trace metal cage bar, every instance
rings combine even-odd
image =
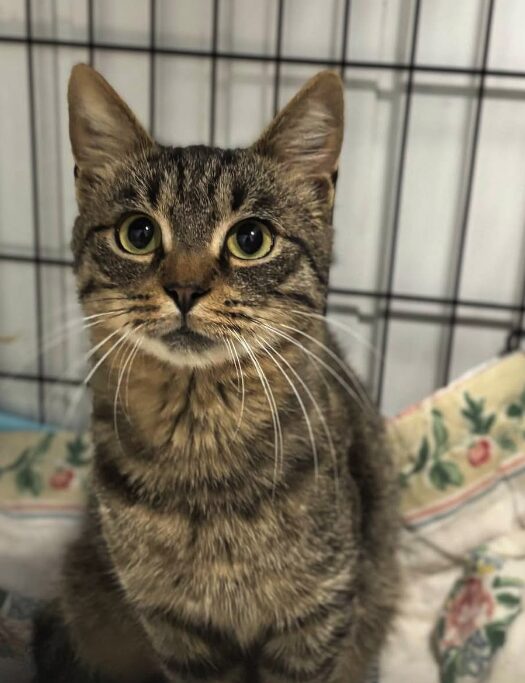
[[[406,88],[405,103],[403,114],[401,137],[393,213],[393,219],[390,240],[387,273],[387,284],[383,326],[380,345],[380,354],[376,396],[376,401],[380,406],[383,395],[389,332],[389,321],[395,273],[395,267],[399,232],[401,203],[406,163],[406,158],[412,99],[414,72],[414,66],[416,62],[416,57],[420,15],[422,0],[415,0],[410,45],[410,57]]]
[[[417,49],[422,0],[414,0],[413,6],[408,59],[388,62],[350,58],[348,45],[351,21],[351,0],[346,0],[342,6],[341,47],[339,58],[324,58],[283,55],[285,0],[277,0],[275,23],[275,48],[272,54],[219,50],[220,0],[212,0],[212,28],[209,49],[192,49],[157,45],[157,1],[149,0],[149,42],[141,45],[96,40],[94,0],[86,0],[87,28],[85,40],[69,40],[34,36],[30,0],[25,0],[25,35],[0,35],[0,43],[26,46],[27,52],[27,82],[29,106],[31,181],[33,216],[33,250],[32,254],[0,253],[0,262],[18,262],[34,269],[36,337],[37,348],[42,349],[44,321],[43,278],[42,266],[72,267],[72,260],[44,255],[41,230],[35,86],[35,47],[86,49],[89,63],[93,65],[97,50],[149,55],[149,129],[155,135],[157,56],[191,57],[210,61],[209,143],[216,143],[218,67],[220,61],[233,62],[249,62],[274,65],[272,100],[274,113],[278,111],[280,103],[282,64],[336,68],[344,79],[349,69],[381,71],[406,75],[404,108],[402,114],[396,176],[385,285],[381,290],[352,288],[330,287],[329,292],[345,301],[346,310],[361,315],[355,301],[361,299],[377,301],[377,310],[367,319],[384,321],[380,336],[381,358],[378,367],[376,387],[378,402],[383,397],[387,364],[390,321],[394,319],[405,320],[415,318],[422,322],[440,322],[446,330],[443,364],[440,380],[442,384],[449,380],[454,351],[455,331],[461,324],[500,329],[508,334],[515,348],[520,338],[513,333],[523,329],[525,322],[525,272],[518,303],[501,303],[496,301],[464,299],[460,296],[469,218],[480,141],[484,99],[486,95],[486,78],[491,77],[525,79],[525,70],[488,68],[491,36],[496,1],[489,0],[481,43],[482,55],[479,66],[473,67],[417,63]],[[411,107],[416,74],[470,75],[480,80],[475,94],[474,116],[465,177],[465,189],[457,247],[455,252],[453,280],[450,296],[424,296],[395,291],[394,287],[407,149],[410,138]],[[0,369],[0,378],[33,382],[37,384],[39,420],[44,421],[46,417],[46,384],[78,385],[82,380],[46,374],[43,356],[39,352],[35,372],[15,372]],[[438,314],[408,312],[402,309],[403,304],[439,305],[441,309]],[[493,313],[489,317],[471,318],[463,310]],[[512,325],[497,318],[498,313],[512,314]]]
[[[149,29],[150,37],[149,44],[150,48],[149,65],[149,129],[150,133],[154,138],[155,132],[156,91],[156,60],[155,56],[156,52],[156,13],[157,7],[156,0],[150,0],[149,13]]]
[[[218,62],[217,58],[218,42],[219,20],[219,0],[213,0],[212,23],[211,69],[210,90],[210,102],[209,125],[209,144],[214,147],[216,134],[216,115],[217,93],[217,74]]]
[[[340,74],[343,81],[345,77],[348,48],[348,39],[350,27],[351,0],[345,0],[342,23],[342,34],[341,57]]]
[[[246,52],[217,50],[216,59],[231,61],[247,61],[263,63],[315,66],[338,69],[342,67],[368,70],[407,71],[426,73],[491,77],[525,79],[525,70],[461,67],[457,66],[419,63],[412,65],[408,62],[386,62],[371,60],[322,58],[285,55],[271,55]],[[92,44],[88,41],[59,39],[59,38],[32,37],[26,38],[21,36],[0,34],[0,43],[44,46],[63,48],[91,48],[95,50],[137,53],[149,53],[150,45],[138,45],[94,40]],[[215,55],[209,50],[156,46],[155,51],[156,55],[189,57],[209,59]]]
[[[94,65],[95,38],[94,33],[94,0],[87,0],[87,24],[88,38],[87,42],[88,52],[88,62],[90,66]]]
[[[484,96],[485,86],[485,74],[481,73],[476,99],[474,122],[472,135],[470,159],[468,164],[467,181],[459,241],[453,279],[452,296],[453,302],[449,322],[447,328],[447,334],[443,367],[441,378],[442,383],[448,383],[450,376],[455,329],[455,324],[457,316],[457,302],[460,290],[472,196],[479,144]],[[487,68],[491,34],[494,12],[495,0],[489,0],[483,42],[482,65],[482,72]]]
[[[33,44],[31,40],[32,34],[32,23],[31,0],[26,0],[25,7],[25,12],[27,43],[27,78],[29,105],[30,152],[31,170],[31,183],[33,222],[33,242],[35,257],[34,262],[35,294],[36,342],[38,351],[36,380],[38,384],[38,418],[40,422],[45,422],[45,394],[44,371],[44,359],[41,350],[43,343],[43,297],[41,260],[39,260],[41,249],[41,237],[40,214],[38,169],[38,159],[36,121],[36,109],[34,79]]]
[[[281,71],[281,64],[283,60],[282,55],[283,26],[284,16],[284,0],[278,0],[276,30],[276,43],[275,54],[273,59],[275,66],[273,92],[273,115],[275,116],[279,109],[280,93]]]

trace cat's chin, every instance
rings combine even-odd
[[[199,353],[203,351],[207,351],[218,345],[214,340],[186,327],[170,331],[162,335],[161,340],[164,344],[174,351],[191,352],[195,352]]]
[[[226,345],[193,331],[188,330],[182,333],[178,330],[166,334],[160,339],[149,337],[141,337],[141,349],[158,359],[179,367],[208,367],[221,364],[230,359],[229,352]]]

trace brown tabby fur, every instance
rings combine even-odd
[[[35,621],[34,648],[38,683],[141,683],[157,681],[248,683],[343,683],[360,681],[384,641],[396,605],[399,577],[395,554],[398,523],[393,467],[384,442],[381,421],[340,357],[323,317],[332,244],[331,217],[338,157],[342,139],[342,87],[337,75],[324,71],[309,82],[251,148],[228,151],[203,147],[171,148],[153,142],[124,103],[98,73],[81,64],[73,70],[69,92],[72,147],[75,155],[79,211],[72,242],[80,298],[86,315],[114,312],[92,319],[93,364],[103,359],[92,378],[95,459],[90,503],[82,532],[65,557],[61,596]],[[227,256],[223,241],[232,224],[253,215],[271,225],[276,235],[272,253],[249,262]],[[162,228],[163,246],[151,256],[132,256],[116,244],[115,230],[126,213],[149,214]],[[204,336],[179,333],[181,316],[165,286],[199,286],[205,293],[187,316],[188,327]],[[271,411],[272,399],[279,414],[281,438]]]

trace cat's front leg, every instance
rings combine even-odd
[[[129,669],[120,667],[117,673],[103,673],[95,660],[91,661],[81,658],[69,628],[64,619],[57,600],[42,608],[36,616],[34,621],[31,647],[34,660],[35,676],[32,683],[167,683],[166,679],[160,672],[156,673],[141,671],[142,664],[137,646],[129,642],[130,631],[124,627],[122,631],[122,637],[119,643],[115,627],[111,633],[105,630],[106,624],[102,618],[92,640],[94,651],[98,649],[100,653],[104,648],[103,644],[109,634],[115,645],[115,660],[117,664],[120,657],[128,658]],[[111,670],[112,663],[105,661]]]
[[[347,683],[363,683],[365,675],[367,663],[353,648],[353,635],[354,625],[349,606],[345,611],[323,614],[323,607],[319,608],[319,618],[281,632],[266,642],[261,651],[258,659],[259,671],[259,680],[263,683]]]
[[[238,645],[223,633],[211,627],[191,624],[170,612],[149,611],[147,616],[142,611],[141,619],[144,629],[155,652],[164,674],[169,681],[175,683],[247,683],[244,656]]]

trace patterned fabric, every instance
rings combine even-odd
[[[521,652],[525,637],[525,617],[522,606],[525,577],[525,354],[517,353],[490,363],[405,411],[389,423],[389,432],[398,459],[402,492],[402,513],[407,530],[402,551],[406,575],[404,600],[393,634],[381,661],[381,682],[388,683],[409,680],[449,683],[522,683],[525,679],[525,662]]]
[[[453,586],[439,617],[434,634],[435,646],[441,673],[441,680],[445,683],[457,683],[483,679],[489,673],[494,654],[505,645],[508,629],[522,610],[522,595],[525,582],[522,578],[507,575],[505,571],[505,562],[502,557],[487,550],[486,546],[482,546],[471,553],[464,574]]]
[[[76,435],[63,432],[32,433],[14,432],[0,436],[2,447],[0,453],[0,510],[5,513],[21,511],[25,511],[29,514],[38,513],[45,508],[45,501],[49,506],[49,510],[66,511],[70,507],[76,510],[82,507],[91,457],[91,444],[87,435]]]
[[[525,583],[525,354],[517,353],[486,365],[390,420],[388,430],[399,467],[402,496],[402,512],[407,530],[401,549],[407,577],[405,593],[396,628],[381,660],[369,678],[377,683],[401,683],[408,680],[426,683],[521,683],[525,680],[523,587]],[[84,503],[92,447],[88,435],[48,431],[3,433],[0,440],[0,585],[11,592],[0,591],[0,681],[6,664],[22,654],[27,639],[28,618],[33,602],[19,594],[49,595],[66,541],[74,535]]]
[[[401,484],[403,488],[402,509],[404,520],[413,527],[423,526],[453,513],[462,507],[487,494],[495,487],[519,478],[518,486],[525,490],[523,480],[525,473],[525,356],[518,353],[488,365],[481,370],[462,379],[419,404],[408,409],[390,423],[389,430],[399,462]]]

